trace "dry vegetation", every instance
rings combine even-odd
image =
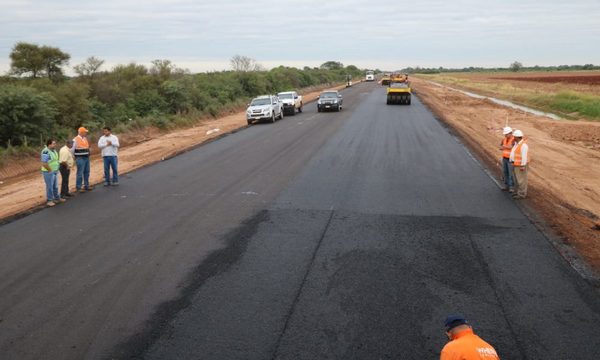
[[[519,73],[448,73],[429,75],[418,75],[423,78],[440,83],[490,96],[508,100],[545,111],[555,113],[567,119],[600,121],[600,71],[582,71],[580,72],[541,72]]]

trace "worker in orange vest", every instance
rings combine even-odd
[[[80,127],[78,130],[78,134],[73,140],[72,150],[74,155],[77,168],[76,177],[76,190],[79,192],[91,191],[93,188],[89,186],[90,163],[90,145],[87,137],[88,131],[85,127]]]
[[[499,357],[493,347],[478,336],[474,334],[472,328],[464,317],[460,315],[451,315],[445,320],[446,333],[450,341],[443,348],[440,356],[440,360],[499,360]]]
[[[504,184],[501,191],[507,191],[514,192],[514,183],[512,170],[512,166],[510,162],[510,154],[512,149],[516,143],[513,134],[513,130],[509,127],[505,127],[503,130],[504,137],[501,142],[500,146],[500,150],[502,150],[502,168],[504,180]]]
[[[513,199],[525,199],[527,195],[528,179],[528,171],[530,159],[528,151],[528,146],[521,130],[515,130],[513,134],[517,143],[511,151],[509,159],[513,167],[513,172],[515,176],[516,190],[515,194],[513,194]]]

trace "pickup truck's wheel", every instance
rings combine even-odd
[[[251,125],[252,124],[252,120],[248,119],[247,122],[248,125]]]
[[[299,109],[298,107],[298,112],[301,113],[302,111],[303,103],[301,102]]]
[[[283,109],[281,109],[280,114],[278,119],[281,120],[282,120],[284,116],[284,112]]]
[[[276,120],[274,112],[272,112],[272,117],[271,115],[270,123],[275,123]]]

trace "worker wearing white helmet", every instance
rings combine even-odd
[[[526,198],[527,194],[528,178],[527,180],[528,170],[528,166],[530,161],[530,157],[528,151],[528,147],[522,131],[518,130],[514,130],[513,134],[517,143],[511,151],[509,159],[513,167],[513,171],[515,176],[516,190],[515,194],[513,194],[513,198],[518,199],[522,199]]]
[[[512,170],[512,166],[510,162],[510,157],[511,151],[516,144],[513,134],[513,130],[509,127],[504,127],[503,132],[504,137],[500,144],[500,149],[502,152],[502,166],[504,184],[501,190],[506,191],[514,192],[513,188],[514,184]]]

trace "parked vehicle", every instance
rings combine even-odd
[[[375,79],[374,71],[370,70],[369,70],[367,71],[366,72],[366,79],[364,80],[369,81],[374,81]]]
[[[295,115],[296,111],[302,112],[303,103],[302,96],[297,93],[298,92],[292,91],[288,91],[286,92],[282,92],[278,93],[278,97],[282,102],[283,106],[283,110],[286,115]]]
[[[343,99],[342,95],[339,91],[335,90],[327,90],[320,93],[319,98],[317,102],[317,108],[318,112],[329,110],[333,110],[338,111],[342,110],[343,103]]]
[[[274,123],[278,119],[282,119],[284,115],[283,110],[283,105],[277,96],[271,95],[265,95],[254,98],[248,106],[246,115],[248,124],[252,124],[255,121],[267,120],[269,122]]]

